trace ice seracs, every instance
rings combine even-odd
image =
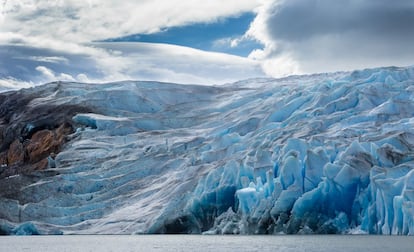
[[[15,234],[25,230],[41,233],[207,233],[243,234],[314,233],[360,233],[413,235],[414,228],[414,68],[381,68],[353,72],[290,77],[282,79],[255,79],[217,87],[188,86],[153,82],[126,82],[97,85],[73,83],[50,84],[27,92],[33,100],[27,106],[83,105],[91,110],[87,113],[77,113],[72,119],[78,129],[70,136],[70,140],[54,159],[54,166],[34,174],[0,179],[0,188],[15,188],[0,194],[0,231]]]

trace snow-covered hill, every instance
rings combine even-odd
[[[345,73],[297,76],[280,79],[255,79],[217,87],[194,86],[149,82],[125,82],[97,85],[74,83],[53,83],[30,89],[4,94],[0,97],[1,112],[8,115],[9,121],[2,120],[2,152],[15,138],[24,141],[32,141],[26,133],[36,130],[35,111],[49,111],[40,115],[46,124],[64,120],[66,113],[75,131],[54,159],[49,156],[49,168],[40,171],[10,174],[0,180],[0,232],[13,234],[48,233],[116,234],[157,233],[343,233],[414,234],[414,68],[384,68]],[[22,102],[15,112],[9,109],[11,97]],[[1,170],[11,172],[5,163]],[[23,138],[18,132],[26,132]]]

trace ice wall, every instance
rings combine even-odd
[[[70,142],[56,158],[56,166],[33,176],[17,176],[1,180],[1,187],[19,185],[14,193],[0,194],[0,229],[7,233],[27,232],[48,233],[214,233],[268,234],[283,233],[345,233],[414,234],[414,137],[413,68],[381,68],[354,72],[291,77],[280,79],[255,79],[217,87],[184,86],[164,83],[130,82],[96,85],[64,83],[53,93],[32,91],[33,96],[39,96],[30,104],[69,104],[90,107],[95,112],[77,114],[72,120],[80,126]]]

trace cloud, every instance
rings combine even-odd
[[[60,78],[97,82],[126,79],[151,79],[179,82],[216,83],[263,75],[258,68],[258,61],[266,74],[277,77],[293,74],[333,71],[392,65],[412,65],[414,56],[414,2],[409,0],[339,0],[335,1],[327,0],[195,0],[109,1],[87,0],[5,0],[1,3],[0,18],[0,79],[30,81],[34,83]],[[121,37],[132,34],[142,34],[160,31],[168,28],[198,23],[213,23],[232,16],[237,16],[252,10],[258,13],[245,36],[221,37],[211,45],[218,50],[241,54],[250,51],[249,60],[222,54],[201,53],[184,47],[150,46],[144,43],[125,45],[93,43],[100,40]],[[258,41],[265,45],[263,49],[252,50],[258,46],[254,41]]]
[[[12,1],[3,1],[0,23],[3,32],[13,32],[28,36],[52,37],[67,41],[87,42],[123,36],[130,34],[147,33],[158,31],[165,28],[200,22],[214,22],[224,17],[237,15],[253,9],[258,6],[260,0],[211,0],[207,1],[201,0],[184,1],[180,0],[124,1],[109,0],[105,1],[91,0],[87,1],[75,0],[20,0]]]
[[[0,78],[3,84],[7,82],[36,84],[57,80],[64,80],[88,82],[104,82],[131,79],[207,84],[218,84],[250,77],[263,76],[263,72],[255,60],[218,53],[210,53],[185,47],[139,43],[99,43],[93,42],[104,39],[120,37],[131,34],[149,33],[172,27],[198,23],[210,23],[219,21],[225,18],[238,16],[257,7],[260,0],[211,0],[207,1],[201,0],[184,1],[180,0],[125,1],[71,0],[6,0],[1,2],[0,17]]]
[[[8,77],[10,78],[0,78],[0,92],[24,88],[29,88],[34,86],[34,83],[32,82],[22,81],[14,78]]]
[[[32,57],[28,57],[27,59],[40,62],[55,63],[63,63],[67,64],[69,60],[64,57],[48,56],[50,57],[40,56],[30,56]]]
[[[74,79],[70,74],[63,73],[57,74],[52,70],[44,66],[38,66],[34,69],[41,73],[44,78],[45,78],[46,82],[59,81],[57,80],[64,81],[75,81],[75,77]]]
[[[27,45],[0,45],[0,69],[0,79],[3,79],[3,83],[13,79],[17,82],[29,82],[35,85],[58,80],[86,82],[108,82],[126,80],[149,80],[182,83],[187,84],[202,84],[206,85],[221,84],[247,78],[264,76],[259,63],[251,59],[220,53],[215,53],[179,46],[163,44],[139,43],[93,43],[81,45],[85,48],[77,53],[68,52],[65,47],[61,50]],[[63,58],[65,63],[62,63]]]
[[[221,84],[236,81],[242,78],[247,78],[264,76],[259,63],[250,59],[222,53],[209,52],[182,46],[163,44],[141,43],[113,43],[104,42],[90,44],[95,47],[113,53],[110,57],[103,58],[99,60],[102,66],[107,74],[106,78],[108,81],[126,79],[152,80],[188,84]]]
[[[111,53],[99,48],[94,48],[90,46],[82,45],[71,46],[71,44],[59,41],[36,40],[35,38],[26,39],[21,36],[22,40],[18,43],[0,43],[0,78],[5,79],[13,78],[17,80],[28,81],[38,84],[53,80],[52,76],[59,76],[60,73],[72,76],[76,76],[83,73],[89,76],[97,79],[102,77],[106,74],[100,72],[105,70],[106,64],[98,59],[110,57]],[[47,69],[53,71],[53,73],[47,73]]]
[[[48,79],[50,80],[54,80],[55,79],[55,75],[54,75],[53,71],[43,66],[37,66],[39,67],[34,68],[38,71],[44,76]]]
[[[258,10],[258,14],[247,34],[261,41],[265,46],[264,50],[254,52],[249,56],[263,61],[264,66],[274,65],[263,69],[269,74],[276,76],[298,73],[322,72],[391,65],[413,65],[414,51],[414,9],[414,1],[398,0],[393,1],[383,0],[342,0],[338,1],[324,0],[274,0],[264,2]]]

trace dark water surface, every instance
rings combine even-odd
[[[11,236],[0,237],[0,251],[14,252],[25,251],[39,251],[43,252],[50,251],[56,252],[75,251],[172,251],[195,251],[199,252],[206,251],[298,251],[305,251],[309,252],[318,251],[332,251],[336,252],[349,251],[377,252],[380,251],[414,251],[414,237],[398,236],[384,236],[348,235],[342,236],[336,235],[282,236],[214,236],[192,235],[146,235],[124,236],[113,235],[109,236],[101,235],[89,235],[79,236],[75,235],[73,236],[29,236],[25,237]]]

